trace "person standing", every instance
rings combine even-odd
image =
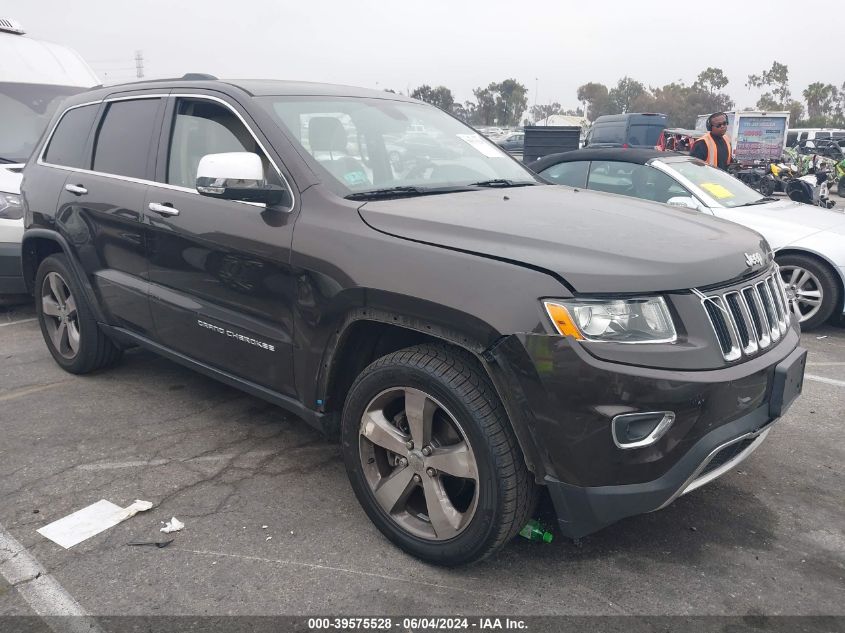
[[[707,133],[696,141],[690,155],[720,169],[726,170],[732,159],[732,150],[729,139],[726,134],[728,123],[728,115],[722,111],[710,115],[706,122]]]

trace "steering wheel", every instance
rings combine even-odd
[[[422,177],[428,168],[437,166],[428,157],[420,157],[418,158],[414,158],[414,165],[403,178],[408,179],[412,179]]]

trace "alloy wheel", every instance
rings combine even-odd
[[[76,301],[64,279],[57,272],[50,272],[44,278],[41,291],[41,309],[47,332],[54,348],[62,357],[70,360],[76,357],[80,344],[80,327]]]
[[[420,390],[407,387],[399,387],[380,392],[365,408],[359,428],[359,454],[364,475],[374,499],[386,515],[401,528],[412,535],[431,541],[443,541],[457,536],[469,525],[477,509],[479,490],[479,478],[476,460],[466,435],[453,414],[432,396]]]
[[[824,292],[820,281],[816,275],[804,268],[797,266],[785,266],[781,265],[780,271],[793,312],[801,323],[805,322],[814,317],[821,309],[824,299]]]

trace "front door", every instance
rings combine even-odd
[[[290,209],[272,208],[253,203],[216,199],[198,194],[195,187],[197,167],[203,155],[228,152],[254,152],[264,161],[266,181],[283,186],[287,184],[260,144],[257,134],[246,125],[234,104],[199,96],[170,98],[166,114],[156,173],[157,184],[149,187],[144,207],[149,227],[150,296],[157,339],[171,350],[249,381],[287,395],[295,395],[292,361],[292,306],[295,288],[289,265],[294,215]]]

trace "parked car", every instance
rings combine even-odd
[[[435,106],[380,91],[278,81],[220,81],[195,75],[178,80],[150,81],[98,89],[72,98],[54,118],[24,170],[24,271],[46,345],[59,367],[80,375],[114,364],[125,346],[138,345],[286,408],[316,427],[339,437],[350,483],[365,512],[386,537],[413,555],[438,564],[457,565],[488,556],[517,534],[532,514],[539,485],[549,488],[562,534],[577,538],[632,514],[655,510],[724,473],[757,448],[800,391],[806,357],[766,240],[751,230],[691,211],[548,185],[505,152]],[[428,159],[399,174],[391,166],[384,138],[396,143],[409,124],[424,125],[431,138],[449,142],[450,158]],[[735,301],[740,292],[757,306],[751,313]]]
[[[789,128],[787,138],[787,147],[792,147],[803,141],[819,139],[845,138],[845,130],[830,128]]]
[[[582,150],[549,156],[528,166],[550,182],[629,196],[693,209],[747,226],[761,233],[775,250],[775,257],[793,309],[803,328],[808,330],[819,326],[830,318],[844,313],[845,281],[845,216],[841,211],[823,209],[790,201],[764,197],[735,178],[696,159],[674,153],[654,151]]]
[[[55,44],[26,37],[23,28],[16,21],[0,18],[0,302],[25,293],[26,288],[21,275],[21,243],[24,227],[20,193],[21,171],[58,104],[66,97],[99,83],[96,76],[75,51]]]
[[[522,152],[524,148],[524,140],[525,136],[524,132],[515,132],[496,139],[496,144],[503,149],[509,152]]]
[[[628,113],[624,114],[599,116],[588,130],[584,142],[584,147],[609,147],[636,148],[643,147],[654,148],[658,143],[661,133],[667,126],[668,117],[664,114],[650,113]]]

